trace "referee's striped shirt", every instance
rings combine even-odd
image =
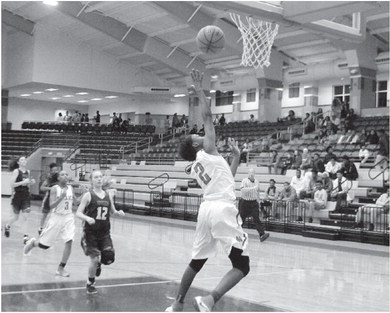
[[[244,178],[241,183],[241,198],[244,200],[249,201],[258,200],[258,188],[259,184],[257,179],[254,179],[253,183],[249,178]]]

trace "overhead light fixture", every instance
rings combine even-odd
[[[41,94],[44,92],[42,91],[34,91],[33,94]]]
[[[79,93],[75,93],[78,95],[88,95],[88,92],[77,92]]]
[[[91,101],[98,101],[102,100],[102,98],[92,98]]]
[[[74,95],[64,95],[61,97],[68,98],[74,97]]]
[[[220,76],[216,75],[211,75],[212,80],[213,79],[216,79]]]
[[[175,94],[174,97],[176,98],[180,97],[184,97],[187,95],[183,94]]]
[[[58,97],[53,97],[49,99],[53,100],[57,100],[61,98]]]
[[[112,99],[117,98],[117,96],[105,96],[106,99]]]
[[[59,89],[51,88],[47,88],[49,89],[45,89],[45,91],[51,91],[49,92],[53,91],[57,91]]]
[[[23,97],[27,97],[32,95],[30,94],[22,94],[19,96]]]
[[[42,2],[44,3],[44,4],[52,6],[57,6],[58,5],[58,1],[47,0]]]
[[[242,94],[239,93],[233,93],[233,96],[238,96]]]
[[[87,100],[78,100],[77,102],[81,103],[85,103],[89,101]]]
[[[210,90],[210,93],[216,93],[216,90]]]

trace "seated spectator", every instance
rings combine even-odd
[[[299,169],[302,163],[302,157],[299,151],[300,150],[295,150],[294,152],[293,159],[293,163],[291,167],[293,169]]]
[[[192,129],[190,130],[189,134],[197,134],[198,133],[198,129],[197,124],[194,124]]]
[[[349,180],[356,180],[358,177],[358,173],[355,164],[348,159],[350,158],[346,155],[345,155],[341,158],[343,159],[342,163],[342,167],[341,169],[343,172],[343,176]]]
[[[279,194],[278,196],[278,200],[287,201],[293,201],[297,200],[297,195],[295,190],[288,182],[284,182],[283,187],[283,188]]]
[[[277,151],[276,150],[272,150],[272,153],[271,158],[268,164],[268,170],[270,175],[271,173],[271,169],[274,168],[274,173],[277,173],[277,169],[280,162],[280,156],[279,156]]]
[[[355,224],[352,228],[364,228],[367,226],[364,224],[368,224],[368,230],[373,231],[375,228],[375,224],[378,220],[381,221],[380,215],[389,213],[390,199],[389,194],[390,189],[388,189],[386,193],[384,193],[376,200],[375,204],[368,204],[364,206],[359,207],[358,211],[356,215]]]
[[[332,135],[332,131],[329,129],[324,130],[326,131],[325,137],[324,135],[322,138],[323,139],[320,139],[319,143],[323,145],[329,145],[329,138],[328,140],[329,136],[330,136]]]
[[[321,127],[323,127],[327,129],[331,129],[331,121],[329,116],[326,116],[322,122]]]
[[[309,216],[308,222],[311,223],[313,222],[313,214],[314,210],[322,210],[326,208],[328,199],[328,195],[325,189],[323,189],[323,184],[321,180],[317,180],[315,184],[316,185],[315,190],[312,201],[309,201],[309,211],[307,215]]]
[[[332,179],[336,179],[337,175],[337,172],[340,171],[342,166],[341,165],[338,161],[337,163],[337,158],[333,157],[332,157],[328,163],[326,163],[325,167],[325,171],[328,172],[330,178]]]
[[[324,162],[320,157],[321,156],[317,153],[316,152],[313,156],[313,160],[312,165],[313,163],[312,169],[318,172],[319,173],[323,173],[325,171],[325,167]]]
[[[313,119],[313,117],[308,113],[306,113],[306,115],[303,121],[304,130],[304,134],[308,134],[314,131],[315,129],[315,125]]]
[[[333,148],[332,146],[328,146],[326,149],[327,154],[325,155],[324,160],[324,164],[327,164],[331,159],[332,158],[338,159],[337,158],[337,157],[333,152]]]
[[[213,121],[214,126],[220,125],[219,124],[219,116],[217,113]]]
[[[204,124],[202,124],[202,128],[198,131],[198,135],[203,136],[205,135]]]
[[[327,137],[327,130],[325,128],[321,128],[320,127],[319,132],[317,137],[318,141],[319,144],[323,143],[323,139]]]
[[[271,215],[270,212],[271,207],[272,209],[272,201],[276,200],[277,198],[277,191],[275,185],[275,181],[274,179],[270,179],[268,188],[267,188],[263,198],[260,203],[262,210],[267,212],[267,217]]]
[[[294,189],[295,190],[298,197],[300,198],[300,194],[305,188],[305,180],[303,176],[302,178],[301,170],[299,169],[296,170],[296,175],[292,177],[290,184]]]
[[[219,120],[219,125],[222,126],[226,125],[226,121],[224,115],[224,113],[222,113],[222,115],[220,119]]]
[[[249,124],[250,123],[255,123],[256,121],[253,114],[250,114]]]
[[[379,138],[375,130],[371,130],[369,135],[368,135],[366,139],[366,143],[371,144],[378,144],[379,140]]]
[[[332,134],[327,137],[327,143],[330,144],[336,144],[338,142],[340,135],[336,133],[338,132],[334,130],[332,130]]]
[[[312,167],[312,159],[310,154],[307,148],[305,148],[303,149],[302,158],[302,162],[300,168],[302,170],[306,170]]]
[[[299,193],[299,197],[300,199],[309,198],[313,198],[314,194],[314,193],[316,190],[316,184],[319,179],[318,172],[314,170],[313,170],[310,172],[306,173],[305,177],[304,178],[304,189]]]
[[[389,139],[383,129],[382,129],[380,130],[379,131],[379,149],[376,158],[375,163],[377,166],[377,168],[382,169],[387,167],[388,165],[389,151]]]
[[[331,197],[336,200],[336,205],[335,210],[336,212],[340,211],[340,210],[345,203],[347,199],[347,194],[350,186],[347,180],[343,175],[343,171],[339,170],[338,169],[336,178],[333,184],[335,186],[334,189],[331,194]]]
[[[333,182],[331,178],[330,178],[328,173],[327,172],[323,172],[321,176],[322,178],[322,185],[324,189],[327,193],[328,195],[328,199],[330,199],[332,190],[333,190]]]
[[[226,144],[226,140],[225,140],[224,136],[220,136],[217,142],[217,150],[221,150]]]
[[[367,139],[368,135],[366,130],[367,129],[363,128],[360,135],[359,142],[359,143],[364,144],[362,143],[367,144]]]
[[[369,158],[371,154],[367,148],[366,147],[365,143],[361,143],[363,144],[360,144],[359,157],[360,161],[360,165],[362,165],[366,163]]]
[[[287,170],[292,168],[293,160],[293,155],[289,152],[288,151],[287,157],[282,161],[281,166],[282,171],[281,174],[284,175],[286,174]]]
[[[253,146],[251,142],[250,144],[248,137],[242,147],[240,158],[240,161],[246,163],[247,163],[247,157],[248,153],[252,150]]]

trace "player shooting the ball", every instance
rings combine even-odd
[[[218,153],[215,143],[215,133],[210,106],[202,89],[203,74],[193,69],[191,73],[192,87],[199,99],[202,117],[204,122],[205,137],[193,134],[186,137],[179,147],[179,152],[182,158],[189,161],[195,161],[191,168],[191,176],[196,179],[203,190],[204,202],[200,205],[194,241],[192,251],[192,259],[184,272],[176,299],[165,311],[183,311],[184,305],[184,299],[195,277],[209,258],[217,253],[217,244],[220,243],[224,251],[228,256],[232,264],[232,269],[225,274],[220,282],[209,295],[202,297],[198,296],[193,299],[193,305],[197,311],[210,312],[219,299],[249,273],[249,257],[245,251],[248,241],[248,237],[241,227],[242,222],[235,204],[235,183],[234,178],[239,164],[240,152],[234,139],[229,139],[228,143],[233,153],[233,159],[230,167],[224,158]]]

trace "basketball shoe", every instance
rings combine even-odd
[[[95,283],[87,283],[86,288],[87,295],[88,294],[96,294],[97,292],[97,290],[95,286]]]
[[[67,271],[64,270],[64,268],[60,267],[56,270],[56,276],[67,277],[71,276],[70,275]]]
[[[28,240],[25,244],[23,251],[23,253],[25,256],[30,255],[30,251],[33,249],[34,245],[34,244],[36,240],[35,238],[32,238]]]
[[[198,296],[193,299],[193,305],[197,312],[211,312],[213,304],[212,301],[211,303],[207,303],[211,301],[209,300],[210,301],[206,301],[208,297],[204,297]]]
[[[176,301],[174,301],[170,307],[166,308],[165,312],[179,312],[183,311],[184,304],[180,302]]]

